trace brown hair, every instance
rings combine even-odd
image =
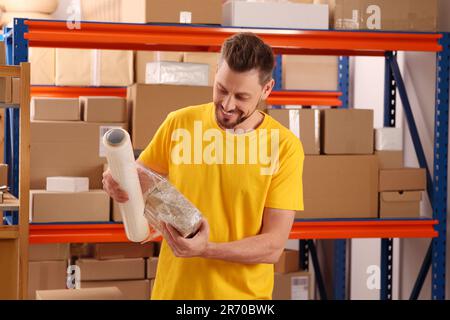
[[[224,41],[222,48],[219,63],[226,61],[231,70],[238,72],[245,72],[256,68],[259,72],[260,84],[264,85],[272,79],[272,75],[275,63],[274,55],[271,47],[266,44],[259,37],[252,33],[238,33]]]

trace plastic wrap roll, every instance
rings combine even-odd
[[[122,129],[111,129],[103,136],[103,143],[105,147],[105,151],[109,167],[113,178],[128,195],[129,199],[127,202],[119,204],[127,237],[130,241],[137,242],[145,241],[150,235],[148,223],[144,215],[145,205],[133,152],[131,141],[128,132]]]

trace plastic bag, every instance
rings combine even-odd
[[[159,231],[161,221],[171,225],[185,238],[193,236],[198,230],[200,226],[202,218],[201,212],[181,193],[165,178],[158,174],[141,166],[138,166],[141,172],[141,185],[144,196],[145,205],[144,216],[152,227]]]

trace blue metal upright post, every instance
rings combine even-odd
[[[333,242],[334,247],[333,277],[334,286],[333,287],[335,300],[346,300],[346,272],[347,256],[346,252],[347,242],[345,239],[338,239]],[[342,102],[342,109],[349,109],[349,57],[340,56],[338,59],[338,90],[342,92],[342,96],[340,98]]]
[[[380,270],[381,268],[380,295],[380,300],[392,300],[392,287],[393,265],[393,239],[388,238],[386,239],[381,239]],[[386,56],[385,63],[384,94],[384,127],[396,127],[396,98],[397,86],[392,71],[389,59]],[[396,52],[390,52],[386,55],[392,56],[396,56]]]
[[[275,58],[275,67],[273,73],[273,78],[275,81],[275,85],[273,89],[278,91],[282,90],[282,55],[276,55]],[[278,105],[275,105],[271,107],[275,109],[279,109],[282,107]]]
[[[344,56],[340,56],[339,58],[338,56],[338,89],[342,94],[340,98],[342,102],[342,108],[348,108],[349,106],[349,65],[350,67],[349,61],[349,57]]]
[[[447,221],[447,196],[448,190],[447,181],[448,159],[448,145],[449,107],[450,75],[450,33],[445,33],[441,41],[443,47],[443,51],[437,54],[437,71],[436,94],[435,124],[434,143],[434,167],[433,177],[434,179],[432,205],[433,203],[433,218],[438,220],[439,223],[436,228],[439,234],[438,237],[432,240],[432,300],[445,300],[446,272],[446,243]]]
[[[19,120],[20,110],[18,109],[10,109],[10,115],[12,118],[13,128],[12,145],[13,149],[12,156],[12,180],[11,191],[17,198],[19,195],[19,143],[20,139],[19,135],[20,119]],[[28,41],[24,38],[24,34],[28,31],[28,27],[24,24],[25,19],[14,19],[13,38],[13,65],[20,65],[21,62],[28,62]]]

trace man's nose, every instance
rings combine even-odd
[[[224,100],[222,105],[225,111],[228,112],[233,111],[235,108],[235,102],[232,96],[227,96]]]

